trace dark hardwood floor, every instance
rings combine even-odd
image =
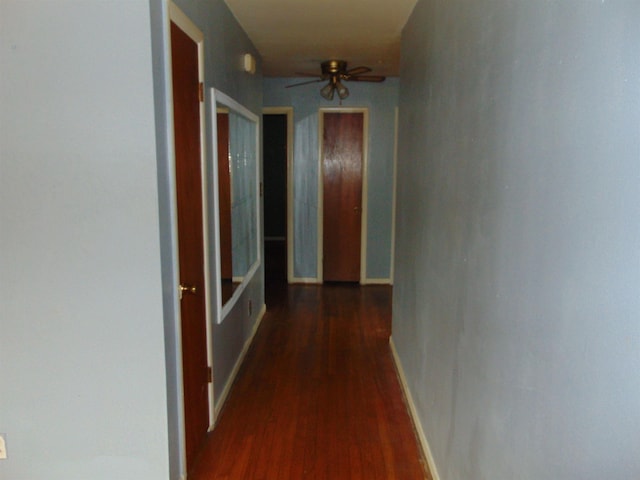
[[[287,286],[282,265],[268,265],[267,312],[214,429],[211,433],[189,480],[319,479],[414,480],[431,479],[421,458],[412,424],[405,405],[390,352],[391,288],[386,286],[361,287],[353,284],[334,284],[322,286]]]

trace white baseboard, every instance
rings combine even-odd
[[[405,397],[408,404],[410,413],[420,442],[421,447],[433,480],[440,480],[440,479],[430,447],[418,416],[414,401],[408,386],[402,365],[398,356],[392,337],[390,337],[389,342],[393,358]]]
[[[293,277],[288,280],[288,284],[315,284],[320,285],[324,283],[317,278],[309,277]],[[360,285],[393,285],[393,281],[389,278],[367,278],[360,282]]]
[[[227,398],[239,370],[264,316],[266,312],[266,304],[263,304],[251,333],[245,342],[242,350],[236,361],[217,403],[214,408],[216,422]]]
[[[361,285],[392,285],[393,283],[391,279],[389,278],[365,278],[361,283]]]
[[[318,278],[310,277],[291,277],[288,281],[289,284],[322,284],[322,280],[321,282]]]

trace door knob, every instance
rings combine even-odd
[[[188,293],[195,294],[197,290],[195,285],[188,285],[180,284],[179,287],[179,296],[181,300],[182,298],[184,293]]]

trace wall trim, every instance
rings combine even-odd
[[[414,401],[405,376],[403,367],[394,344],[392,335],[390,337],[389,342],[395,367],[409,408],[409,412],[419,439],[420,445],[428,467],[432,476],[433,480],[440,480],[433,455],[426,436],[421,424]]]
[[[394,131],[393,169],[393,179],[392,208],[391,231],[390,265],[389,275],[391,280],[392,285],[395,274],[395,255],[396,233],[396,220],[397,198],[397,174],[398,152],[398,137],[399,115],[399,108],[395,106]]]
[[[244,345],[240,354],[237,359],[226,383],[218,398],[218,402],[215,406],[215,417],[214,415],[215,423],[208,430],[212,431],[219,417],[219,415],[226,401],[240,368],[253,341],[259,327],[266,313],[266,304],[263,304],[251,332]]]
[[[293,278],[289,280],[289,284],[322,284],[322,283],[318,278],[312,277],[293,277]]]
[[[361,285],[393,285],[392,279],[390,278],[367,278],[367,279],[362,280]]]
[[[200,43],[204,42],[204,35],[200,29],[195,24],[176,4],[171,1],[169,4],[169,19],[173,22],[191,38],[196,43]],[[201,72],[203,76],[203,70]],[[203,78],[200,79],[202,82]]]

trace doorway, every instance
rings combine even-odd
[[[320,152],[322,211],[321,224],[322,228],[322,264],[322,282],[362,282],[366,275],[365,267],[366,251],[366,151],[367,109],[322,109],[320,113]]]
[[[263,181],[264,215],[265,280],[267,289],[271,284],[286,283],[291,279],[292,255],[290,215],[291,196],[292,188],[289,184],[292,149],[292,122],[293,110],[289,108],[280,108],[272,107],[263,109]]]
[[[187,472],[191,468],[196,457],[203,444],[210,426],[210,395],[211,381],[209,364],[208,333],[208,275],[206,271],[208,253],[207,248],[205,200],[206,196],[204,144],[202,135],[204,118],[203,89],[203,35],[181,11],[172,5],[170,15],[171,58],[176,191],[180,317],[184,428],[184,455]]]

